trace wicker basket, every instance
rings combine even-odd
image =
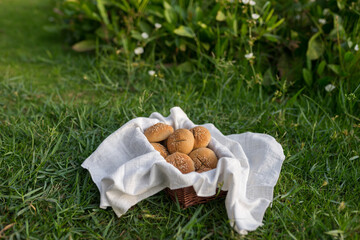
[[[180,207],[184,209],[190,206],[208,202],[217,198],[224,197],[226,196],[227,192],[228,191],[221,191],[216,193],[215,195],[207,197],[201,197],[197,196],[193,186],[188,187],[172,190],[168,188],[165,189],[165,192],[169,195],[172,200],[176,202],[177,200],[179,203]]]

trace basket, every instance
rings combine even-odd
[[[184,209],[190,206],[205,203],[218,198],[225,197],[227,193],[227,191],[221,191],[223,190],[218,191],[218,188],[216,194],[212,196],[206,197],[198,197],[192,185],[188,187],[172,190],[168,188],[164,190],[170,197],[174,202],[179,202],[180,207]]]

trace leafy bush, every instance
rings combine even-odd
[[[316,83],[317,85],[324,86],[331,83],[339,86],[339,80],[347,80],[348,83],[355,82],[352,86],[359,84],[359,61],[360,55],[358,51],[360,42],[360,0],[358,3],[340,0],[336,1],[301,1],[293,2],[282,0],[274,5],[278,13],[286,19],[279,33],[282,37],[281,43],[281,47],[275,56],[279,75],[294,83],[304,81],[305,85],[311,87]]]
[[[275,15],[270,3],[268,2],[261,7],[256,6],[254,1],[249,1],[245,4],[234,1],[209,1],[193,0],[171,1],[162,0],[148,1],[96,0],[67,0],[58,2],[61,16],[63,29],[68,30],[71,42],[82,41],[74,45],[75,50],[86,50],[93,47],[97,38],[103,43],[115,44],[120,47],[120,52],[128,57],[134,57],[134,55],[142,55],[142,58],[147,60],[179,63],[186,62],[191,63],[193,59],[206,58],[225,59],[230,60],[244,58],[245,54],[250,53],[255,42],[264,39],[275,41],[277,37],[274,33],[284,20]],[[248,58],[252,60],[251,53]]]
[[[359,83],[359,64],[360,22],[359,18],[360,2],[337,0],[262,1],[246,0],[239,1],[231,0],[129,0],[57,0],[57,8],[59,27],[67,33],[67,41],[73,43],[73,49],[79,51],[94,49],[98,45],[104,49],[108,46],[115,46],[115,54],[110,54],[112,59],[126,59],[129,63],[144,61],[150,66],[158,62],[176,64],[184,70],[203,69],[212,70],[213,66],[218,67],[224,62],[230,63],[236,61],[233,65],[250,66],[252,84],[257,83],[267,86],[276,86],[279,90],[278,95],[284,94],[290,87],[298,91],[305,86],[332,89],[332,86],[344,88],[350,93],[354,93]]]

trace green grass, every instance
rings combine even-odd
[[[0,237],[7,239],[116,239],[182,238],[191,239],[224,239],[241,238],[230,228],[223,200],[219,200],[182,210],[163,193],[159,193],[141,202],[128,211],[123,217],[117,218],[111,209],[104,210],[99,208],[99,193],[88,172],[79,166],[109,134],[134,117],[149,116],[154,110],[168,116],[170,107],[180,106],[196,124],[212,122],[225,134],[239,133],[250,131],[271,134],[282,144],[286,157],[275,191],[272,207],[267,210],[263,221],[264,226],[244,237],[250,239],[330,239],[337,238],[360,239],[360,190],[359,183],[360,127],[358,102],[345,100],[340,88],[331,93],[320,92],[309,95],[300,94],[293,102],[286,95],[273,101],[273,96],[257,86],[248,88],[237,72],[219,72],[214,75],[196,73],[188,75],[160,67],[164,77],[151,78],[141,67],[131,75],[119,75],[113,68],[101,67],[88,55],[77,55],[63,48],[60,37],[42,31],[40,26],[46,23],[51,6],[49,1],[4,1],[0,2],[0,26],[5,37],[0,40],[2,52],[0,64],[0,105]],[[39,31],[33,31],[37,26]]]
[[[44,26],[50,23],[52,10],[50,1],[28,0],[30,1],[16,0],[12,1],[8,0],[2,0],[0,3],[0,47],[1,51],[0,58],[0,80],[4,80],[18,82],[23,82],[28,89],[38,89],[47,94],[57,92],[62,93],[66,91],[68,95],[84,91],[80,79],[84,73],[91,66],[92,58],[84,55],[80,56],[70,51],[68,46],[65,45],[60,34],[49,34],[44,30]],[[72,93],[68,89],[73,89]]]

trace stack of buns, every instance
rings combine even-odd
[[[207,147],[211,139],[211,134],[205,127],[199,126],[193,128],[189,130],[183,128],[174,130],[172,126],[162,123],[158,123],[144,130],[144,134],[153,147],[164,157],[167,162],[173,165],[180,170],[183,174],[195,171],[198,172],[204,172],[216,168],[218,160],[216,154],[211,149]]]

